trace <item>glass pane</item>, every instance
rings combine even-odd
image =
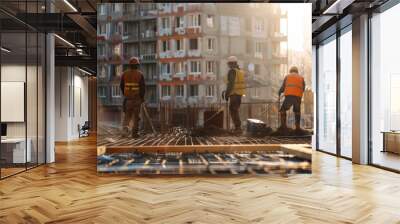
[[[318,132],[319,140],[319,149],[325,151],[332,153],[336,153],[336,41],[335,39],[319,47],[318,58],[319,71],[318,72],[319,77],[318,78],[318,90],[319,90],[318,94],[319,122],[318,126],[319,134]]]
[[[352,34],[351,30],[340,37],[340,66],[341,70],[340,87],[340,104],[341,134],[341,155],[351,158],[352,156]]]
[[[45,71],[44,69],[46,56],[45,51],[45,34],[39,34],[38,56],[39,60],[38,65],[38,106],[37,104],[38,110],[38,144],[37,142],[38,150],[38,164],[42,164],[45,163],[45,107]]]
[[[397,55],[400,49],[398,42],[400,35],[394,28],[400,20],[400,5],[397,5],[392,8],[372,18],[372,53],[372,78],[371,82],[372,88],[372,131],[372,163],[393,169],[400,170],[400,137],[399,133],[400,127],[400,120],[399,101],[398,97],[400,94],[400,73],[398,67],[399,63]]]
[[[39,70],[37,65],[39,60],[38,55],[38,36],[36,32],[28,32],[27,35],[27,50],[28,54],[27,71],[27,80],[26,84],[27,88],[26,100],[27,108],[26,106],[27,114],[27,134],[28,150],[30,149],[31,153],[29,154],[30,158],[27,163],[28,168],[33,167],[37,165],[38,155],[38,143],[37,139],[38,125],[38,121],[37,117],[38,113],[38,109],[37,105],[38,101],[38,86],[37,88],[38,74]]]
[[[25,170],[26,161],[31,162],[31,150],[26,151],[26,145],[30,150],[30,146],[26,144],[25,100],[26,80],[27,69],[26,64],[26,37],[25,33],[2,33],[1,38],[1,42],[2,48],[8,50],[1,50],[2,57],[1,66],[1,120],[3,127],[2,139],[1,141],[2,177],[4,177]]]

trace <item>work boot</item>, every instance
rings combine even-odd
[[[301,130],[300,125],[301,118],[301,114],[299,113],[295,113],[295,123],[296,131],[297,131]]]
[[[129,135],[129,128],[127,127],[123,127],[122,133],[122,137],[128,137]]]
[[[137,138],[140,137],[140,136],[137,131],[132,131],[131,137],[133,138]]]
[[[243,132],[241,128],[239,126],[238,128],[236,128],[233,130],[233,134],[237,135],[241,135]]]
[[[287,129],[286,116],[286,112],[282,112],[280,113],[281,115],[280,127],[277,129],[283,130],[287,130],[288,128]]]

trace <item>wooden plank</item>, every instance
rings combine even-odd
[[[191,146],[179,145],[170,145],[148,146],[118,146],[104,147],[98,148],[98,155],[104,154],[117,153],[125,153],[137,151],[142,152],[156,152],[160,153],[173,152],[222,152],[230,153],[232,152],[249,151],[247,152],[256,151],[276,151],[280,150],[287,153],[292,154],[301,158],[311,160],[311,156],[312,152],[308,145],[300,144],[289,144],[285,145],[279,144],[262,144],[240,145],[234,144],[232,145],[195,145]]]

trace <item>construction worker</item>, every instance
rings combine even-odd
[[[297,131],[301,130],[300,128],[301,112],[301,104],[302,98],[305,88],[305,83],[304,78],[300,75],[296,66],[290,67],[289,73],[284,79],[283,83],[279,91],[279,97],[283,93],[285,97],[284,101],[280,109],[281,120],[281,124],[280,129],[284,130],[287,129],[286,119],[287,117],[286,111],[288,111],[293,105],[293,110],[295,114],[295,125]]]
[[[246,95],[245,94],[245,82],[244,71],[240,69],[238,65],[236,56],[230,56],[228,59],[228,63],[229,71],[227,77],[227,88],[224,95],[226,101],[230,100],[229,101],[229,112],[232,120],[235,126],[235,133],[242,133],[241,125],[240,114],[239,115],[242,96]]]
[[[122,92],[124,96],[123,109],[125,115],[123,121],[123,135],[126,136],[129,134],[129,126],[132,119],[133,121],[132,133],[132,137],[138,137],[139,120],[140,120],[139,116],[141,107],[141,105],[144,101],[145,89],[145,82],[142,73],[139,69],[140,63],[138,58],[132,57],[129,62],[129,66],[128,70],[124,71],[121,77],[120,86]]]

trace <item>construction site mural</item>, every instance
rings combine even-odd
[[[98,172],[127,172],[139,174],[222,174],[311,173],[311,153],[309,147],[313,130],[314,111],[311,72],[311,4],[277,4],[255,3],[227,4],[219,3],[106,3],[98,5],[97,51],[98,55]]]

